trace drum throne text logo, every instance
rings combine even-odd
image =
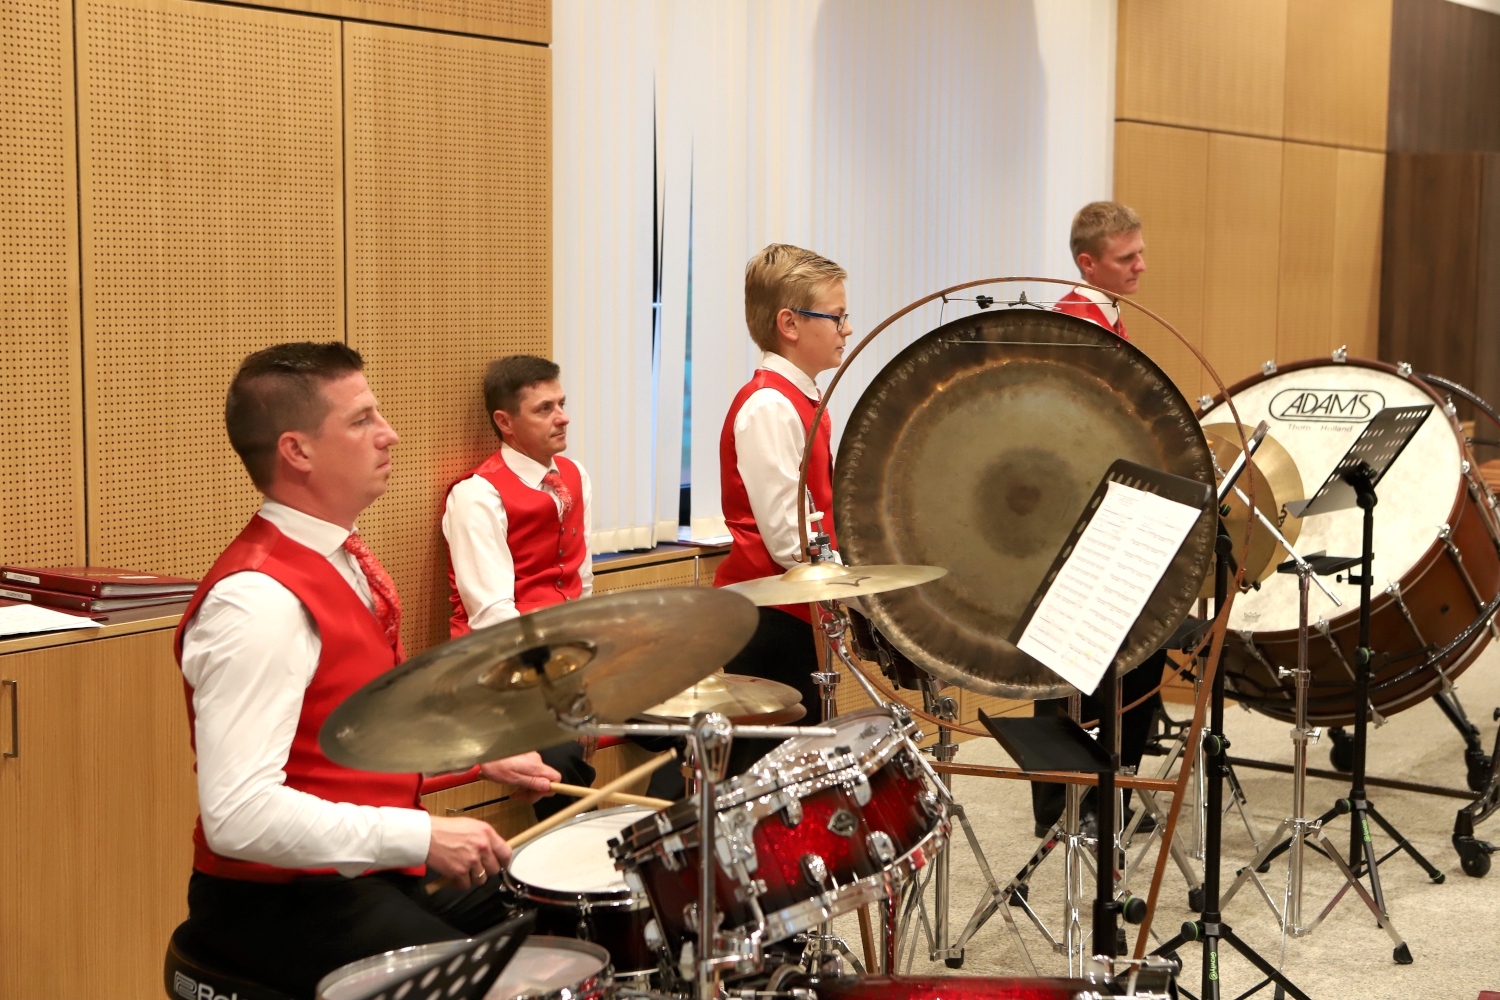
[[[1311,421],[1358,423],[1367,422],[1385,406],[1383,394],[1373,390],[1295,389],[1282,390],[1274,396],[1269,407],[1270,415],[1275,419],[1294,422]]]

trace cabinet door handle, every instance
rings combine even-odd
[[[10,687],[10,723],[11,749],[3,753],[4,758],[19,758],[18,719],[18,682],[14,680],[0,680],[0,687]]]

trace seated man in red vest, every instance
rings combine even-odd
[[[843,268],[811,251],[773,243],[748,262],[745,281],[746,318],[750,336],[763,353],[761,364],[730,404],[720,438],[721,507],[732,538],[731,552],[715,572],[716,587],[779,574],[806,558],[810,536],[820,529],[836,544],[832,512],[830,421],[825,415],[815,437],[807,484],[812,508],[824,515],[819,525],[809,521],[809,538],[799,537],[797,488],[807,434],[821,394],[815,376],[840,364],[846,339],[851,335]],[[818,666],[809,608],[806,604],[760,608],[759,626],[747,646],[725,667],[726,671],[768,678],[798,688],[808,713],[804,721],[815,725],[821,718],[821,695],[811,676]],[[765,740],[738,743],[730,771],[737,772],[769,749]]]
[[[1114,298],[1085,287],[1076,287],[1057,303],[1054,309],[1089,320],[1128,340],[1117,297],[1136,294],[1140,275],[1146,269],[1141,218],[1129,207],[1118,203],[1101,201],[1087,204],[1074,216],[1069,244],[1082,279],[1111,292]],[[1121,715],[1121,764],[1138,768],[1149,738],[1152,719],[1161,702],[1159,693]],[[1144,697],[1160,684],[1166,660],[1166,652],[1157,652],[1121,680],[1122,705],[1128,705]],[[1044,836],[1061,814],[1065,804],[1065,785],[1032,782],[1033,806],[1036,836]],[[1066,698],[1036,701],[1035,714],[1067,714]],[[1081,712],[1085,720],[1096,719],[1104,707],[1091,695],[1083,696]],[[1083,824],[1086,831],[1092,831],[1095,793],[1088,792],[1083,803]],[[1155,828],[1154,819],[1148,814],[1137,829],[1143,833]],[[1132,795],[1128,789],[1123,793],[1127,809]]]
[[[1070,249],[1082,278],[1089,283],[1105,289],[1112,294],[1106,295],[1090,288],[1075,287],[1055,305],[1055,309],[1090,320],[1111,330],[1124,339],[1128,338],[1118,304],[1118,297],[1137,293],[1140,274],[1146,269],[1141,219],[1133,210],[1123,204],[1102,201],[1087,204],[1074,217],[1070,237]]]
[[[246,357],[230,385],[225,410],[228,436],[264,499],[260,511],[210,568],[185,611],[176,639],[197,759],[200,817],[194,833],[194,871],[190,879],[188,936],[195,950],[223,970],[310,999],[320,977],[347,962],[394,948],[461,937],[492,925],[506,915],[496,876],[511,850],[490,825],[475,819],[431,816],[420,806],[421,775],[360,772],[330,762],[319,749],[318,734],[329,713],[363,684],[402,661],[399,599],[391,579],[354,527],[357,516],[385,491],[397,434],[381,417],[357,352],[335,342],[281,344]],[[539,794],[559,775],[534,753],[482,765],[484,776]],[[425,882],[441,875],[454,884],[429,895]]]
[[[515,618],[530,611],[589,596],[594,580],[588,543],[593,491],[585,468],[560,454],[567,446],[568,418],[558,364],[543,358],[516,354],[491,363],[484,380],[484,406],[502,445],[482,463],[448,490],[441,527],[448,546],[452,638]],[[573,784],[589,786],[596,775],[576,740],[542,750],[542,758]],[[536,803],[537,816],[544,819],[572,800],[554,796]]]

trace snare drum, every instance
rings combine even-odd
[[[1386,716],[1434,695],[1443,681],[1437,670],[1423,666],[1428,649],[1446,644],[1474,621],[1480,608],[1500,591],[1500,550],[1490,495],[1478,476],[1456,420],[1429,385],[1382,362],[1351,359],[1341,364],[1306,360],[1242,381],[1229,390],[1243,423],[1252,427],[1261,419],[1295,462],[1307,492],[1316,491],[1366,425],[1383,407],[1430,404],[1436,407],[1379,484],[1374,523],[1371,646],[1376,655],[1370,690],[1372,707]],[[1260,712],[1293,721],[1295,685],[1276,670],[1296,667],[1299,591],[1295,574],[1272,574],[1255,589],[1235,597],[1223,661],[1232,694]],[[1336,608],[1315,585],[1309,595],[1309,721],[1316,725],[1346,725],[1354,720],[1354,650],[1358,643],[1359,587],[1344,579],[1322,578],[1344,604]],[[1299,552],[1358,557],[1362,548],[1363,511],[1353,508],[1305,518],[1295,545]],[[1488,642],[1488,632],[1481,629],[1472,643],[1454,652],[1442,666],[1450,680],[1468,666]],[[1232,423],[1230,410],[1220,397],[1199,417],[1204,426]]]
[[[716,899],[729,937],[748,937],[756,923],[753,899],[765,921],[763,944],[782,940],[859,906],[887,897],[897,883],[921,869],[947,839],[948,805],[908,736],[909,725],[887,710],[871,708],[831,720],[837,736],[791,738],[741,776],[724,783],[718,798]],[[685,939],[695,935],[699,869],[698,815],[689,799],[632,826],[611,849],[629,879],[649,896],[659,933],[653,932],[671,961],[679,959]]]
[[[607,1000],[614,993],[608,953],[598,945],[573,939],[532,935],[523,943],[486,994],[484,1000]],[[383,986],[398,984],[413,971],[460,952],[470,943],[464,939],[415,946],[384,953],[351,963],[328,974],[317,984],[317,1000],[381,1000]],[[426,997],[418,989],[405,994],[415,1000]]]
[[[611,858],[607,841],[620,835],[622,829],[650,816],[654,810],[639,806],[622,806],[579,815],[516,849],[510,865],[502,875],[509,890],[521,906],[536,910],[538,932],[596,942],[607,949],[619,977],[632,976],[656,970],[656,954],[645,944],[644,929],[652,914],[645,895],[632,892]]]

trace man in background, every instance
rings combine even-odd
[[[1140,275],[1146,269],[1141,219],[1130,207],[1115,202],[1101,201],[1087,204],[1074,217],[1070,237],[1070,248],[1082,280],[1106,290],[1107,294],[1082,286],[1075,287],[1054,306],[1056,310],[1087,319],[1114,332],[1123,339],[1129,340],[1118,304],[1118,297],[1136,294]]]

